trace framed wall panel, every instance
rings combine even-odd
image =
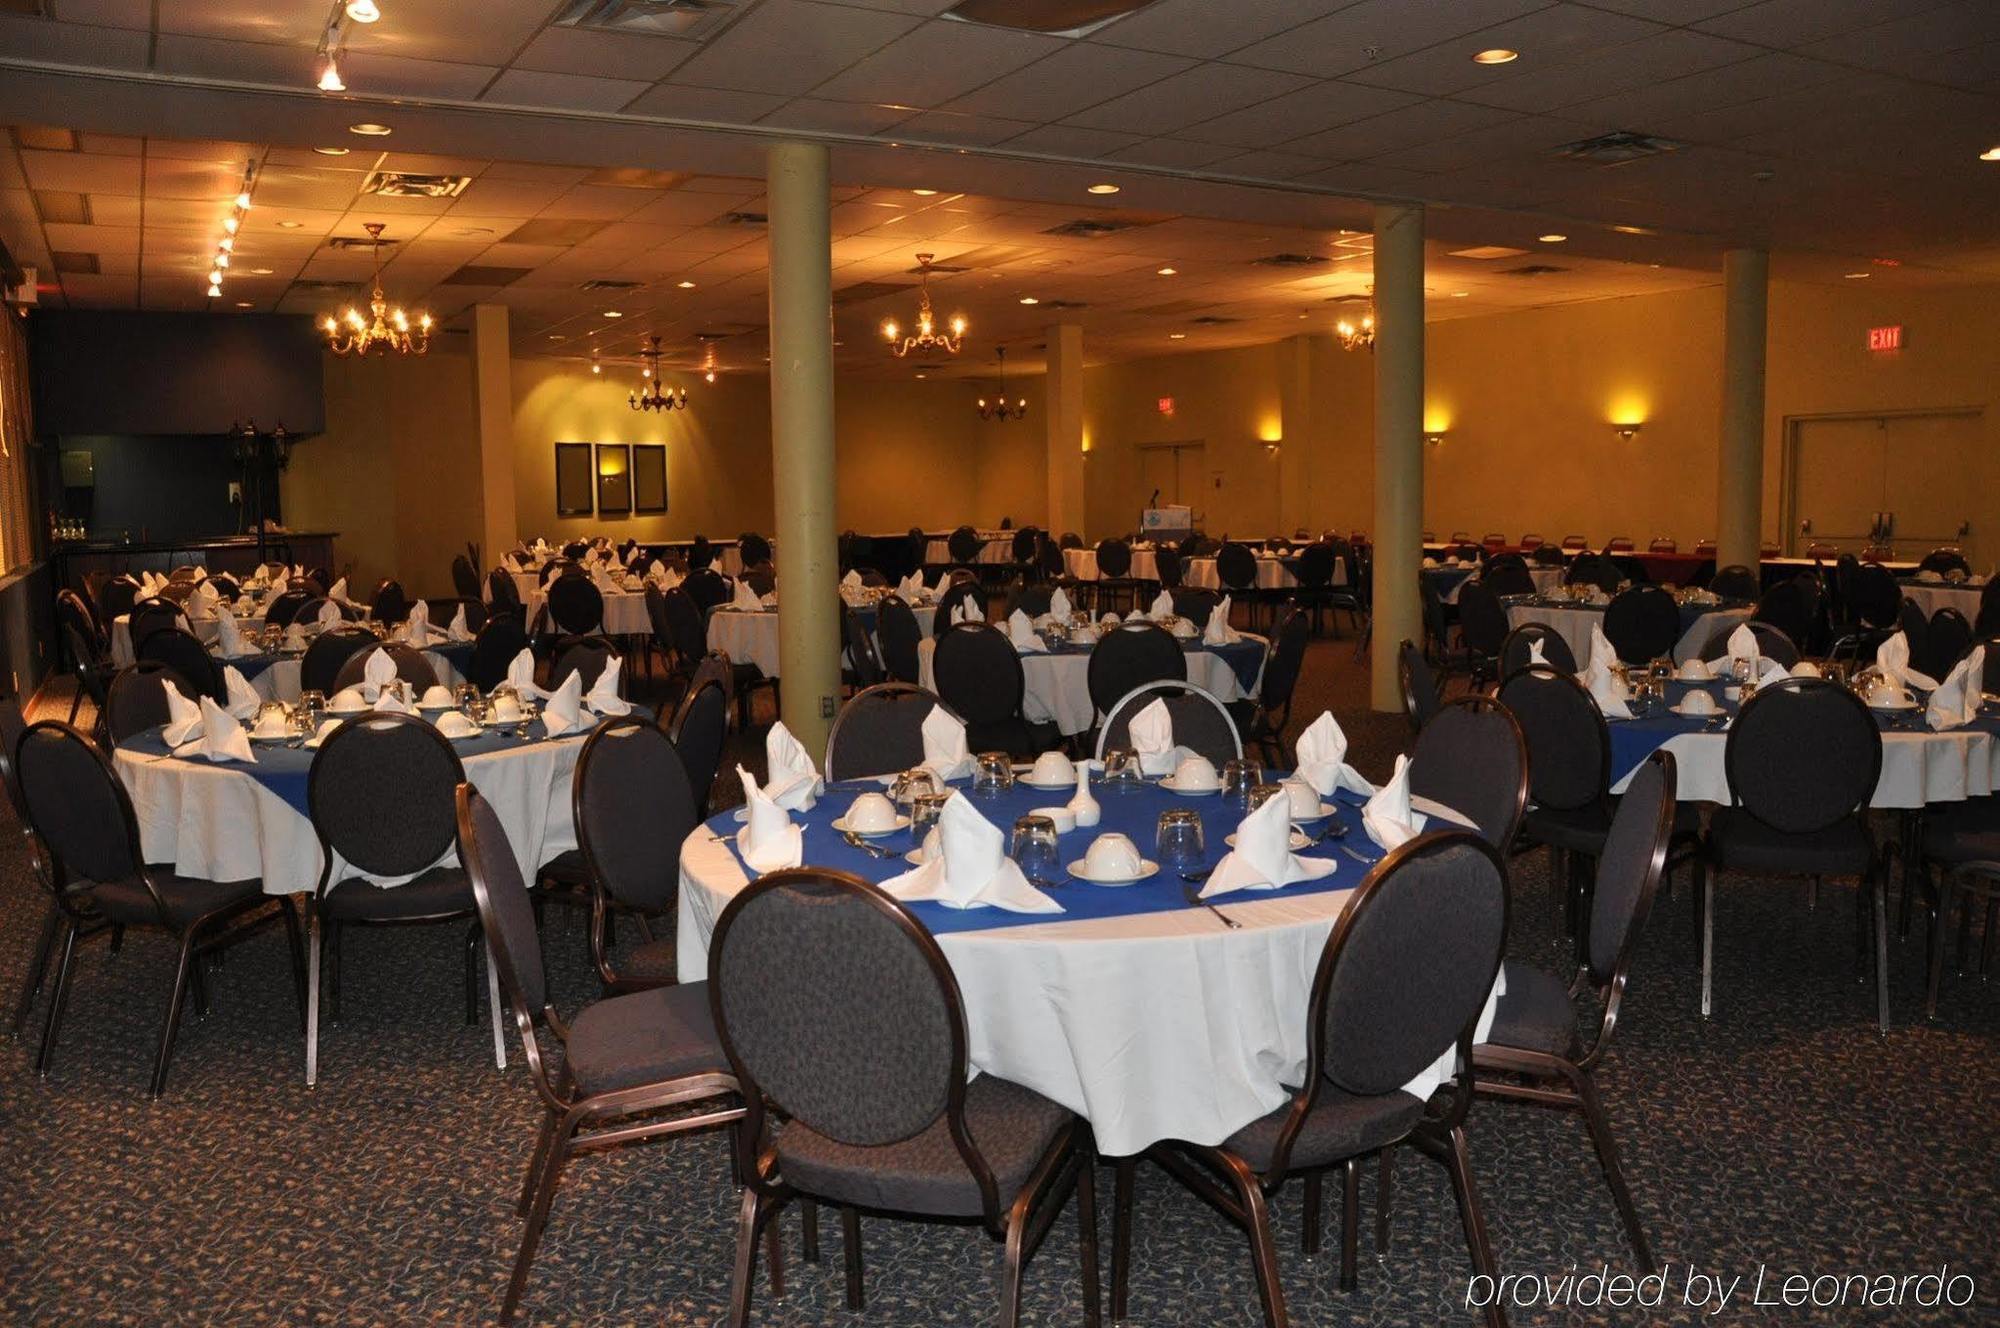
[[[632,509],[635,514],[659,514],[668,511],[666,446],[641,444],[632,446]]]
[[[597,512],[599,516],[628,515],[632,509],[631,447],[626,444],[597,444],[596,451]]]
[[[592,444],[579,442],[563,443],[555,443],[556,514],[563,517],[592,515],[594,509],[595,486]]]

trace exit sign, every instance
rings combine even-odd
[[[1869,328],[1867,335],[1868,350],[1876,352],[1901,350],[1904,343],[1903,336],[1904,330],[1901,324]]]
[[[1170,416],[1175,413],[1175,402],[1173,397],[1165,396],[1157,399],[1156,404],[1158,412],[1163,415]]]

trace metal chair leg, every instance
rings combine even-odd
[[[1386,1256],[1390,1241],[1390,1216],[1393,1188],[1395,1148],[1391,1146],[1382,1150],[1380,1157],[1376,1211],[1375,1253],[1378,1260]]]
[[[73,920],[65,918],[63,922],[63,938],[58,966],[45,1025],[41,1047],[36,1060],[35,1071],[38,1076],[46,1076],[51,1066],[53,1050],[59,1033],[74,967],[75,948],[78,937],[78,928]]]
[[[861,1311],[865,1305],[863,1254],[859,1211],[850,1206],[841,1209],[846,1306],[850,1311]]]
[[[1864,884],[1871,892],[1873,899],[1876,963],[1876,989],[1879,1029],[1885,1036],[1889,1030],[1890,1017],[1888,983],[1886,873],[1878,863]]]
[[[177,1036],[183,1008],[189,994],[190,971],[194,964],[194,945],[193,936],[182,937],[175,978],[149,1091],[152,1098],[157,1099],[163,1094],[169,1063]]]
[[[1353,1292],[1358,1286],[1357,1268],[1358,1228],[1360,1219],[1359,1180],[1359,1159],[1351,1156],[1343,1165],[1343,1227],[1341,1239],[1341,1256],[1340,1289],[1344,1292]]]
[[[1316,1256],[1320,1247],[1323,1199],[1323,1172],[1317,1168],[1305,1174],[1303,1190],[1301,1250],[1307,1257]]]
[[[1101,1321],[1101,1297],[1096,1202],[1096,1160],[1093,1148],[1080,1148],[1076,1189],[1079,1247],[1086,1316],[1086,1328],[1098,1328]]]
[[[1492,1254],[1470,1164],[1465,1135],[1462,1127],[1454,1127],[1450,1133],[1445,1158],[1459,1205],[1474,1271],[1493,1283],[1497,1282]],[[1490,1328],[1506,1328],[1506,1318],[1497,1291],[1485,1307],[1485,1318]]]
[[[12,1034],[18,1038],[36,997],[42,989],[62,918],[61,909],[51,900],[48,906],[37,944],[23,983],[11,1024]]]
[[[1125,1320],[1127,1311],[1135,1158],[1118,1158],[1114,1164],[1113,1228],[1110,1315],[1114,1322]]]
[[[1238,1192],[1250,1238],[1252,1260],[1267,1328],[1288,1328],[1289,1323],[1279,1279],[1275,1248],[1270,1229],[1268,1206],[1258,1179],[1241,1161],[1224,1155],[1225,1172]]]
[[[479,992],[478,953],[483,937],[481,925],[476,919],[468,929],[464,944],[464,979],[466,1003],[465,1023],[472,1026],[478,1022],[479,1008]]]
[[[801,1251],[804,1262],[814,1264],[820,1262],[818,1215],[818,1201],[808,1198],[803,1198],[799,1201],[802,1231],[801,1236]]]
[[[570,1141],[578,1122],[577,1115],[566,1114],[556,1129],[551,1152],[543,1168],[534,1199],[529,1210],[521,1244],[500,1314],[501,1324],[510,1322],[524,1292],[528,1273],[541,1237],[555,1190],[568,1155]]]
[[[1615,1202],[1642,1270],[1648,1275],[1655,1273],[1657,1268],[1631,1195],[1624,1179],[1613,1136],[1592,1076],[1586,1071],[1573,1076],[1583,1115]]]
[[[1930,927],[1928,953],[1925,1016],[1927,1020],[1935,1020],[1944,958],[1945,940],[1949,912],[1953,902],[1953,881],[1948,871],[1937,891],[1938,906]]]

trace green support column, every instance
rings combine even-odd
[[[1423,505],[1424,306],[1424,210],[1420,204],[1382,204],[1374,208],[1374,336],[1376,483],[1373,531],[1372,705],[1379,712],[1402,710],[1396,657],[1401,640],[1422,641],[1419,583]]]

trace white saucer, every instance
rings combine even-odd
[[[440,713],[457,708],[457,702],[446,702],[439,704],[432,704],[420,703],[415,707],[418,711],[428,713]]]
[[[1221,794],[1222,788],[1220,782],[1212,786],[1203,788],[1181,788],[1175,782],[1175,776],[1169,775],[1159,781],[1159,787],[1183,797],[1195,797]]]
[[[1296,825],[1304,822],[1324,819],[1333,815],[1336,810],[1333,804],[1322,801],[1316,813],[1302,816],[1295,811],[1291,815],[1292,822]]]
[[[1667,707],[1670,711],[1685,718],[1698,719],[1712,719],[1722,716],[1726,716],[1728,712],[1720,707],[1706,711],[1697,711],[1686,708],[1684,703]]]
[[[1076,785],[1075,778],[1071,778],[1058,783],[1041,782],[1022,776],[1017,775],[1016,782],[1021,785],[1042,790],[1053,790],[1073,789]]]
[[[1139,873],[1133,877],[1116,879],[1101,879],[1088,875],[1083,869],[1084,861],[1080,859],[1065,866],[1067,872],[1078,879],[1097,885],[1113,887],[1129,885],[1149,878],[1159,872],[1159,863],[1149,860],[1143,860]]]
[[[486,727],[491,728],[512,727],[522,723],[531,721],[535,716],[531,714],[525,714],[512,719],[503,719],[490,715],[481,723]]]
[[[301,736],[295,732],[276,735],[262,735],[249,731],[248,736],[251,742],[264,744],[289,742]]]
[[[849,826],[844,816],[833,820],[830,824],[831,828],[844,834],[850,832],[864,838],[880,838],[908,828],[910,824],[910,818],[899,814],[892,825],[871,831]]]
[[[1913,699],[1907,699],[1900,703],[1871,701],[1867,703],[1869,709],[1876,711],[1888,713],[1898,713],[1920,708],[1919,704]]]
[[[908,851],[903,855],[903,860],[914,866],[925,866],[926,860],[923,856],[921,848],[916,848]]]
[[[1295,852],[1311,847],[1313,842],[1300,830],[1294,826],[1290,832],[1289,848]],[[1237,842],[1237,835],[1233,832],[1225,836],[1224,844],[1234,849]]]
[[[1685,686],[1712,686],[1728,680],[1720,676],[1712,676],[1705,678],[1691,678],[1682,676],[1677,673],[1668,680]]]

